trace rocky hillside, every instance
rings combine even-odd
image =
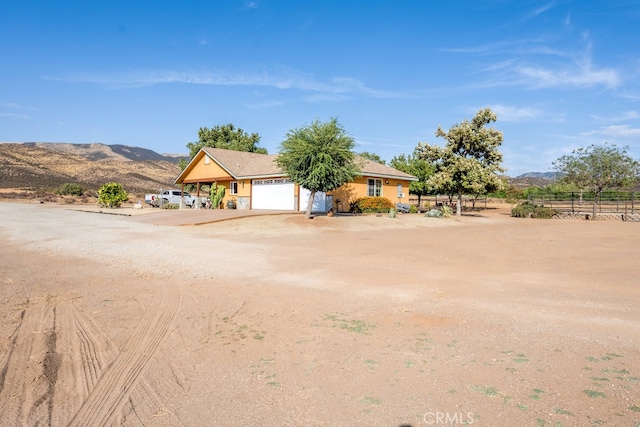
[[[173,182],[180,172],[177,162],[180,157],[164,155],[143,148],[118,145],[89,144],[41,143],[0,143],[0,188],[6,188],[40,190],[52,190],[65,183],[78,183],[88,190],[95,190],[107,182],[120,182],[129,192],[157,191],[161,188],[173,187]]]

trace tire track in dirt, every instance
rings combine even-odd
[[[56,352],[59,363],[59,370],[55,387],[56,403],[52,410],[52,425],[65,425],[77,412],[87,398],[110,361],[114,360],[117,354],[117,350],[101,332],[99,327],[80,308],[77,304],[78,295],[58,296],[59,302],[55,304],[56,320]]]
[[[111,360],[115,358],[117,351],[111,343],[107,339],[97,332],[99,330],[90,318],[83,312],[76,308],[73,312],[73,323],[78,341],[79,353],[81,358],[83,374],[79,385],[83,392],[83,396],[87,397],[98,381],[103,371]]]
[[[132,387],[137,384],[146,366],[167,333],[179,306],[179,290],[173,286],[167,286],[161,290],[159,296],[152,298],[153,303],[145,313],[139,324],[116,358],[98,380],[90,394],[68,426],[93,425],[103,425],[110,424],[119,416],[118,412],[128,400]],[[91,354],[91,350],[87,348],[87,354]]]
[[[11,339],[11,348],[3,359],[3,366],[1,370],[2,380],[0,384],[0,419],[14,425],[26,424],[30,425],[41,424],[51,425],[54,406],[55,385],[57,381],[60,362],[59,355],[56,351],[57,341],[55,301],[57,297],[58,268],[54,268],[50,276],[43,296],[31,298],[33,287],[28,291],[19,323]]]

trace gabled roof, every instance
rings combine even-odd
[[[202,150],[213,160],[229,173],[234,179],[239,179],[262,178],[276,176],[282,176],[282,171],[277,165],[275,161],[278,155],[269,155],[216,148],[204,147]]]
[[[207,155],[236,180],[241,179],[253,179],[277,177],[285,176],[283,172],[278,166],[275,161],[278,155],[269,155],[216,148],[204,147],[197,153],[180,175],[175,181],[176,184],[182,182],[190,170],[193,162],[202,157],[202,155]],[[405,179],[411,181],[418,181],[416,177],[385,165],[366,159],[360,156],[355,156],[361,170],[361,176],[365,176],[385,178],[395,178]]]

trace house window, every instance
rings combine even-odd
[[[382,196],[382,180],[380,179],[368,179],[368,186],[367,195],[370,197],[378,197]]]
[[[230,183],[230,193],[231,195],[235,195],[238,194],[238,182],[236,181],[234,181]]]
[[[397,185],[397,197],[400,198],[404,197],[402,185],[403,184],[399,183]]]
[[[204,162],[205,166],[206,165],[210,164],[210,159],[208,155],[205,155]]]

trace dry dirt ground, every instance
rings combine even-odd
[[[418,215],[317,218],[307,221],[299,215],[253,217],[196,226],[160,226],[164,212],[145,210],[129,217],[78,211],[68,206],[0,202],[0,417],[1,425],[294,426],[395,426],[460,425],[497,426],[640,426],[640,267],[639,222],[513,219],[501,208],[462,218],[434,219]]]

